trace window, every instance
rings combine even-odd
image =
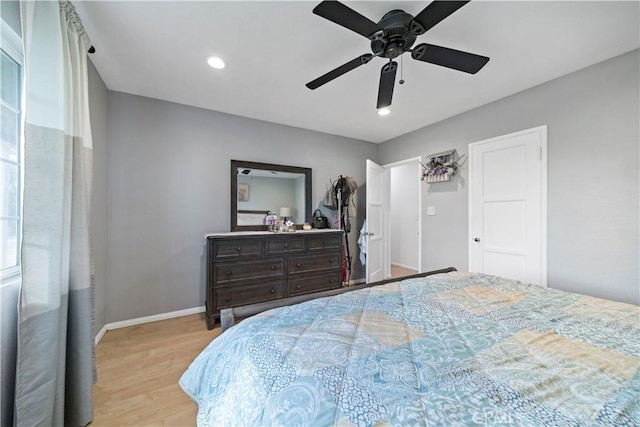
[[[19,36],[3,21],[2,28],[0,50],[0,106],[1,110],[0,119],[0,185],[2,192],[0,199],[0,278],[19,275],[20,261],[21,219],[21,168],[22,164],[21,143],[21,102],[22,80],[22,65],[21,44]]]

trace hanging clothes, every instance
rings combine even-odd
[[[335,183],[333,189],[334,196],[337,197],[339,191],[341,195],[341,199],[340,201],[343,207],[347,207],[352,206],[355,210],[356,206],[353,196],[358,187],[357,181],[352,177],[345,177],[341,176]]]
[[[365,219],[361,228],[359,237],[357,242],[360,250],[360,254],[359,256],[362,266],[366,265],[367,242],[367,220]]]
[[[331,198],[335,196],[338,215],[337,214],[338,228],[344,230],[343,252],[345,256],[343,258],[343,282],[347,284],[350,280],[352,261],[349,246],[348,234],[351,230],[350,215],[355,217],[356,205],[353,196],[358,187],[357,182],[354,178],[340,175],[339,179],[334,182]],[[326,200],[329,196],[325,195]]]

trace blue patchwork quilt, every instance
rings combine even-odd
[[[182,388],[198,405],[197,425],[252,426],[334,425],[471,426],[640,426],[640,307],[521,283],[487,275],[454,272],[387,284],[271,310],[247,319],[220,335],[197,357],[179,381]]]

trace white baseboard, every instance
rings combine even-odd
[[[108,325],[104,325],[98,333],[96,334],[95,339],[95,345],[97,345],[106,333],[108,329],[107,328]]]
[[[190,315],[205,312],[205,306],[187,309],[153,315],[121,321],[106,324],[98,333],[95,338],[95,344],[97,345],[107,331],[121,328],[143,324],[147,323]]]

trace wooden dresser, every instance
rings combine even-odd
[[[340,288],[342,284],[341,276],[342,254],[341,247],[343,232],[339,230],[313,230],[290,233],[248,232],[233,232],[207,235],[207,266],[206,321],[208,329],[212,329],[219,320],[220,309]]]

